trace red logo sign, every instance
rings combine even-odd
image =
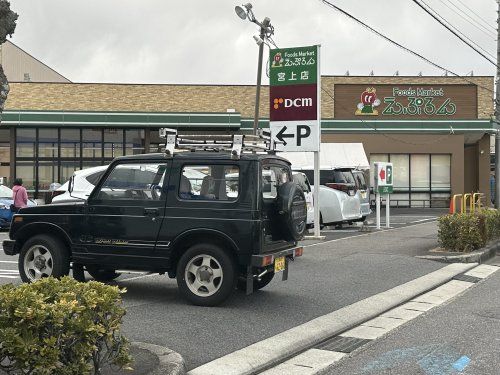
[[[314,84],[307,84],[305,85],[271,86],[270,89],[270,121],[289,121],[312,120],[317,120],[317,86]]]

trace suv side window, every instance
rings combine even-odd
[[[161,193],[163,188],[163,184],[167,168],[167,164],[149,163],[128,163],[126,164],[120,164],[115,167],[107,177],[96,196],[97,199],[104,200],[160,200],[165,198]]]
[[[179,198],[189,200],[236,201],[239,195],[239,167],[231,165],[185,165],[182,170],[178,194]]]
[[[272,165],[262,166],[262,194],[264,199],[273,199],[277,198],[278,194],[278,190],[280,186],[286,183],[291,181],[290,173],[288,168],[282,166]]]

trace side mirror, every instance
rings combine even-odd
[[[69,178],[68,186],[68,190],[70,194],[73,192],[74,186],[74,176],[71,176],[70,180]]]

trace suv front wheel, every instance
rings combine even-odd
[[[177,283],[180,290],[184,297],[194,304],[202,306],[214,306],[219,304],[228,298],[235,288],[236,277],[235,266],[233,261],[227,253],[219,247],[211,244],[199,244],[191,247],[183,254],[179,261],[177,268]]]
[[[46,235],[37,235],[25,242],[21,250],[19,258],[19,268],[21,279],[25,282],[33,282],[39,279],[50,276],[55,277],[61,277],[69,274],[69,256],[67,248],[58,238]]]

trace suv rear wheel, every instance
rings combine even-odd
[[[25,242],[21,250],[18,263],[21,279],[25,282],[33,282],[44,277],[61,277],[69,274],[69,253],[64,243],[57,238],[47,235],[37,235]]]
[[[199,244],[191,247],[183,254],[178,263],[177,270],[177,283],[180,290],[184,297],[194,304],[202,306],[214,306],[219,304],[228,298],[233,291],[235,286],[236,278],[235,266],[233,261],[227,253],[219,247],[211,244]]]

